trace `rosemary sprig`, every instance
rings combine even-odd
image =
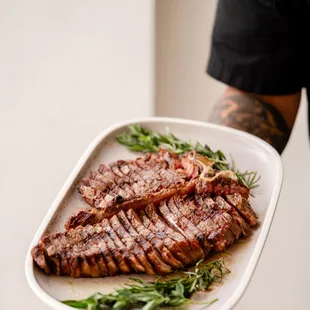
[[[250,189],[254,189],[258,186],[258,182],[260,178],[257,174],[257,172],[249,171],[241,172],[235,168],[235,163],[230,164],[221,150],[214,151],[207,145],[203,145],[198,142],[193,146],[190,141],[182,141],[172,134],[168,128],[166,134],[157,133],[147,129],[138,124],[128,126],[128,132],[124,132],[117,136],[117,141],[121,144],[127,146],[131,151],[146,152],[158,152],[162,148],[170,150],[178,154],[182,154],[189,151],[193,150],[205,156],[214,162],[214,168],[220,170],[232,170],[236,175],[240,183],[246,186]]]
[[[165,148],[173,151],[178,154],[181,154],[192,149],[191,143],[182,141],[174,136],[168,129],[166,135],[161,134],[153,132],[144,128],[139,125],[129,125],[128,128],[129,132],[123,132],[117,137],[117,141],[121,144],[127,146],[131,151],[150,152],[158,152],[160,148]]]
[[[239,182],[246,186],[250,189],[253,189],[259,186],[258,183],[259,179],[260,181],[260,176],[257,175],[257,172],[251,171],[246,170],[245,172],[240,172],[236,167],[234,159],[233,159],[231,155],[231,161],[232,163],[230,169],[235,173],[237,177]]]
[[[97,293],[84,300],[71,300],[63,301],[63,303],[74,308],[91,310],[104,309],[104,305],[108,309],[115,309],[119,310],[124,309],[142,308],[144,310],[150,310],[168,306],[173,307],[178,307],[184,304],[196,303],[189,299],[195,292],[208,290],[213,283],[221,281],[224,275],[230,271],[226,268],[223,258],[203,265],[202,261],[198,262],[193,272],[183,272],[183,276],[164,281],[159,277],[153,282],[146,282],[139,279],[131,279],[134,283],[126,283],[124,287],[116,290],[110,294],[105,294]],[[218,300],[213,300],[202,304],[209,305]]]

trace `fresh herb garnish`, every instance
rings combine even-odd
[[[260,181],[260,176],[257,175],[257,172],[251,171],[246,170],[245,172],[240,172],[236,167],[235,162],[232,157],[231,162],[232,160],[232,163],[230,169],[235,173],[237,177],[239,182],[246,186],[250,189],[253,189],[259,186],[258,183],[259,179]]]
[[[124,287],[116,290],[112,293],[108,294],[97,293],[84,300],[71,300],[63,301],[63,303],[72,307],[80,309],[94,310],[107,308],[108,309],[131,309],[139,307],[143,310],[151,310],[160,307],[178,307],[185,304],[196,303],[189,299],[195,292],[208,290],[213,283],[221,281],[224,275],[229,272],[225,265],[223,258],[219,260],[203,264],[202,261],[198,262],[193,272],[183,272],[183,276],[164,281],[160,277],[154,282],[146,282],[139,279],[131,279],[134,283],[126,283]],[[199,304],[209,305],[217,301],[217,299]]]
[[[161,148],[170,150],[178,154],[182,154],[189,151],[194,150],[211,160],[214,161],[214,168],[218,170],[231,170],[237,175],[238,181],[250,189],[253,189],[258,186],[259,177],[256,172],[249,171],[241,172],[235,168],[234,161],[231,165],[227,160],[226,157],[221,150],[214,151],[207,145],[203,145],[198,142],[194,145],[187,141],[182,141],[172,134],[168,128],[166,134],[157,133],[147,129],[137,124],[128,126],[128,132],[124,132],[117,136],[117,141],[121,144],[127,146],[131,151],[144,152],[158,152]]]

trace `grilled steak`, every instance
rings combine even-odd
[[[80,225],[94,224],[99,222],[105,218],[109,218],[121,210],[127,210],[131,208],[138,209],[142,208],[151,203],[157,204],[161,201],[169,198],[177,194],[182,195],[195,193],[206,193],[210,195],[231,195],[238,194],[247,199],[249,194],[249,190],[234,179],[226,176],[221,172],[211,180],[207,180],[199,177],[208,167],[196,153],[190,153],[179,158],[174,154],[166,151],[162,151],[158,154],[147,154],[145,158],[138,158],[135,160],[124,161],[122,160],[109,164],[109,166],[101,165],[97,172],[92,172],[89,177],[82,180],[82,184],[79,188],[80,193],[87,203],[94,208],[91,211],[87,209],[79,211],[70,218],[65,225],[66,229],[74,228]]]
[[[139,244],[140,244],[149,260],[150,263],[156,271],[158,273],[167,273],[171,270],[169,266],[164,261],[166,256],[165,255],[166,251],[159,252],[156,250],[160,250],[163,248],[162,243],[158,242],[158,240],[152,238],[150,243],[149,238],[148,231],[142,224],[141,227],[139,221],[139,219],[137,223],[131,218],[131,222],[124,211],[120,211],[117,215],[121,223],[124,227],[135,240]],[[130,214],[130,217],[134,217],[137,218],[136,214]],[[135,228],[140,225],[139,232]],[[131,224],[132,220],[134,225]],[[162,257],[163,254],[163,259]]]
[[[190,263],[196,260],[192,256],[190,245],[184,237],[184,236],[170,228],[165,222],[157,213],[154,204],[151,204],[145,207],[145,212],[151,221],[153,222],[154,226],[159,233],[160,234],[169,235],[173,243],[172,248],[172,252],[176,252],[175,256],[179,258],[187,267]]]
[[[91,173],[89,178],[83,179],[79,190],[83,198],[92,206],[98,208],[106,208],[117,204],[135,206],[144,205],[151,202],[155,199],[160,200],[166,198],[171,189],[172,195],[185,186],[185,176],[170,168],[168,163],[160,156],[149,154],[144,158],[138,158],[135,160],[122,161],[122,160],[111,163],[107,166],[102,164],[97,171]]]
[[[132,253],[136,256],[143,267],[145,272],[148,274],[155,274],[154,270],[152,266],[148,261],[147,257],[142,248],[122,225],[119,220],[117,216],[115,214],[110,220],[111,225],[114,230],[127,248],[128,251]]]
[[[38,245],[32,251],[33,258],[39,267],[47,273],[53,273],[57,275],[68,275],[74,277],[94,277],[113,276],[119,273],[142,272],[150,274],[166,274],[193,264],[206,256],[212,251],[222,251],[234,243],[241,235],[248,236],[250,232],[250,228],[243,218],[243,214],[236,211],[237,207],[229,203],[219,196],[213,199],[207,196],[199,194],[192,196],[174,196],[167,200],[162,200],[157,208],[153,203],[137,213],[132,209],[125,212],[121,211],[109,219],[104,219],[100,223],[93,225],[80,226],[63,233],[58,233],[42,238]],[[232,200],[237,204],[237,197],[228,197]]]
[[[234,207],[233,207],[228,203],[220,196],[216,196],[214,200],[219,208],[226,211],[227,213],[231,215],[234,220],[238,225],[240,228],[242,236],[247,237],[251,234],[251,230],[249,226],[246,222],[239,214]]]
[[[244,217],[247,222],[251,227],[255,227],[257,224],[257,216],[251,207],[248,200],[244,198],[241,194],[236,193],[232,195],[227,195],[226,198],[229,203],[236,208],[237,211]]]
[[[35,262],[46,274],[67,275],[73,277],[103,277],[129,273],[166,274],[192,265],[214,252],[223,251],[241,237],[248,237],[257,223],[257,216],[248,202],[249,190],[237,181],[233,173],[228,171],[216,172],[212,171],[211,165],[206,158],[192,152],[181,156],[162,150],[159,154],[148,154],[144,157],[128,161],[117,161],[108,165],[101,165],[98,171],[91,173],[89,177],[83,180],[79,190],[83,198],[93,208],[81,210],[70,218],[66,225],[67,231],[43,237],[32,250],[32,255]]]

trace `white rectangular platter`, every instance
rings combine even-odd
[[[272,147],[260,139],[246,133],[225,127],[207,123],[189,120],[170,118],[154,118],[138,119],[119,124],[105,130],[91,143],[68,178],[46,215],[36,233],[30,245],[25,264],[26,277],[30,286],[38,298],[53,309],[74,309],[63,304],[58,300],[77,299],[82,299],[96,292],[109,293],[115,288],[127,281],[131,275],[91,279],[78,279],[46,275],[35,267],[30,253],[31,249],[40,239],[44,235],[55,232],[64,231],[64,223],[77,209],[88,207],[77,192],[77,186],[81,178],[87,175],[90,170],[96,170],[100,163],[108,163],[115,160],[136,158],[139,154],[130,152],[123,146],[117,143],[115,138],[120,133],[126,130],[128,125],[138,123],[151,130],[163,132],[168,126],[172,133],[181,139],[208,144],[214,150],[221,149],[227,156],[232,155],[239,170],[257,171],[261,177],[259,182],[260,186],[253,192],[255,197],[251,199],[251,203],[259,218],[260,225],[253,235],[243,243],[235,246],[228,251],[233,255],[228,257],[228,267],[232,273],[226,275],[221,285],[214,288],[211,292],[200,294],[199,298],[205,301],[218,298],[217,302],[212,305],[207,309],[232,309],[245,291],[257,264],[269,231],[275,211],[282,184],[283,172],[281,158]],[[145,280],[153,280],[151,276],[143,275],[138,276]],[[185,306],[200,309],[202,305]]]

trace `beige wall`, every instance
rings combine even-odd
[[[217,0],[156,0],[156,85],[155,89],[156,115],[183,117],[202,120],[206,120],[212,106],[218,98],[224,88],[222,84],[209,77],[206,73],[206,67],[209,54],[210,41]]]
[[[1,143],[0,168],[2,176],[0,182],[2,220],[0,230],[0,243],[3,249],[0,256],[1,271],[0,282],[1,309],[43,310],[48,308],[31,292],[24,275],[24,260],[29,244],[42,220],[64,182],[82,154],[93,138],[109,125],[132,118],[150,116],[153,111],[153,63],[154,5],[153,0],[95,0],[91,1],[77,0],[55,0],[51,1],[33,0],[0,0],[0,139]]]

